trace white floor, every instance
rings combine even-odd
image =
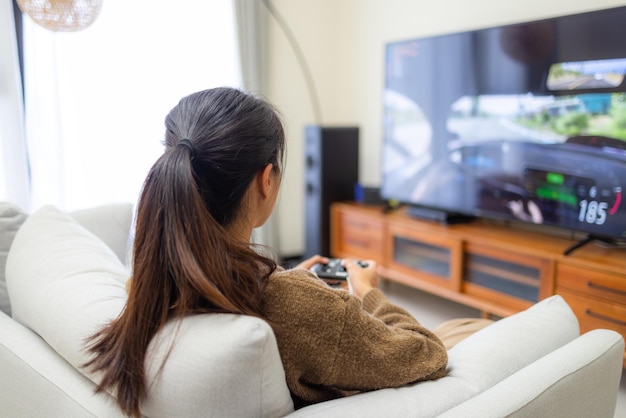
[[[391,282],[386,282],[382,284],[382,289],[393,302],[409,311],[412,314],[426,327],[432,328],[446,320],[462,317],[480,317],[479,311],[438,297],[415,289]],[[618,396],[615,418],[626,418],[626,370],[623,370],[620,388]]]

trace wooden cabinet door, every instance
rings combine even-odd
[[[491,246],[468,243],[465,249],[462,291],[466,294],[475,296],[481,299],[507,305],[517,310],[522,310],[553,293],[552,282],[554,263],[548,259],[527,255],[523,255]]]
[[[424,281],[448,289],[456,291],[460,290],[461,271],[460,266],[462,242],[458,239],[445,235],[440,228],[431,229],[428,225],[417,228],[409,224],[389,222],[388,229],[387,244],[388,248],[387,259],[388,275],[397,280],[408,284]]]

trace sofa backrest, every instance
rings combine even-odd
[[[150,417],[167,416],[220,416],[282,416],[293,410],[273,332],[264,321],[249,317],[223,314],[192,316],[170,323],[152,341],[146,363],[148,395],[141,412]],[[126,302],[125,284],[130,272],[111,249],[102,240],[82,226],[74,218],[48,205],[33,213],[24,223],[16,235],[7,259],[6,279],[14,319],[37,333],[63,358],[94,382],[99,381],[99,377],[86,372],[81,366],[90,358],[84,348],[86,338],[119,315]]]

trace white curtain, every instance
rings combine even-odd
[[[267,86],[267,38],[268,14],[262,0],[234,0],[237,35],[243,85],[246,90],[256,92],[262,95],[265,94]]]
[[[267,30],[269,15],[262,0],[234,0],[238,43],[243,86],[246,90],[265,96],[267,88]],[[279,204],[277,203],[271,216],[263,226],[254,230],[252,238],[254,242],[265,245],[279,253],[280,247],[278,224],[277,220]],[[274,257],[274,252],[270,251],[265,254]]]
[[[0,165],[0,200],[12,202],[25,210],[30,206],[30,196],[28,164],[24,131],[23,105],[16,36],[12,0],[0,0]]]
[[[183,0],[164,2],[134,0],[130,1],[105,1],[100,15],[93,25],[83,31],[70,33],[54,33],[41,28],[25,16],[24,33],[27,134],[32,172],[32,208],[52,203],[65,210],[72,210],[107,203],[136,201],[148,170],[163,150],[164,117],[180,98],[195,91],[218,86],[242,86],[232,0],[215,0],[207,1]]]

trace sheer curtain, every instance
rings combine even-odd
[[[0,0],[0,200],[9,201],[26,210],[30,205],[29,197],[30,197],[28,165],[24,132],[24,121],[21,82],[12,0]]]
[[[241,80],[233,4],[231,0],[156,2],[147,0],[105,1],[101,14],[94,24],[84,31],[71,33],[54,33],[39,27],[25,17],[24,30],[26,109],[26,130],[31,161],[32,181],[32,209],[48,203],[66,210],[73,210],[96,205],[117,202],[135,202],[149,168],[163,151],[164,117],[181,97],[198,90],[225,85],[241,87]]]
[[[267,85],[267,30],[269,15],[263,0],[234,0],[237,35],[243,86],[246,90],[254,92],[262,96],[266,93]],[[278,201],[271,216],[263,226],[254,230],[252,239],[256,243],[260,243],[280,252],[280,244],[277,218],[280,205]],[[265,255],[272,256],[277,255],[268,250]]]

